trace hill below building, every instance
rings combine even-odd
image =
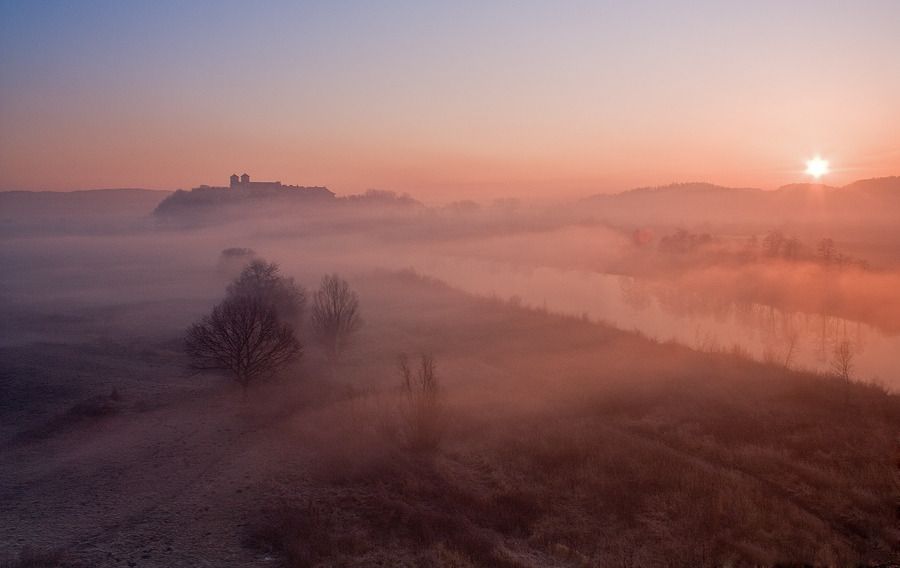
[[[198,220],[208,220],[211,215],[217,218],[230,217],[234,214],[238,214],[250,207],[266,206],[275,203],[279,206],[296,203],[326,203],[334,200],[335,194],[323,186],[309,187],[283,184],[279,181],[269,182],[251,182],[249,175],[245,174],[239,178],[232,174],[229,187],[220,187],[203,185],[187,191],[179,190],[169,196],[156,206],[153,214],[160,218],[190,218]]]

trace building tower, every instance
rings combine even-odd
[[[239,183],[239,178],[237,174],[232,174],[230,177],[230,186],[231,188],[235,188]]]
[[[240,183],[243,185],[249,185],[250,181],[250,177],[247,173],[243,173],[240,178]]]

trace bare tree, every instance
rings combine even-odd
[[[297,323],[301,321],[306,301],[305,291],[290,278],[281,275],[278,264],[258,259],[249,263],[240,274],[228,287],[227,292],[230,297],[236,297],[241,296],[256,297],[275,308],[279,317],[288,322]]]
[[[190,360],[190,366],[197,370],[216,370],[229,372],[243,388],[245,394],[249,384],[259,378],[270,375],[301,354],[301,346],[294,334],[292,326],[281,321],[274,307],[256,296],[244,295],[230,296],[213,308],[212,312],[187,330],[185,348]]]
[[[443,432],[443,417],[440,386],[436,373],[436,366],[433,356],[425,354],[421,355],[418,368],[414,371],[410,366],[408,357],[404,353],[398,359],[398,369],[401,380],[401,388],[405,397],[405,405],[402,411],[405,425],[405,434],[410,447],[417,450],[430,450],[436,448],[440,442]]]
[[[345,348],[352,334],[358,330],[362,322],[360,314],[358,295],[351,290],[347,281],[336,274],[323,276],[319,290],[314,294],[312,312],[312,324],[318,340],[332,359],[336,359]]]
[[[783,362],[784,369],[790,369],[792,365],[800,335],[793,325],[785,325],[785,356]]]
[[[845,339],[836,344],[833,351],[833,357],[831,365],[832,369],[839,378],[849,383],[852,378],[854,363],[854,353],[852,345],[850,341]]]

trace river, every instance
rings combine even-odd
[[[844,341],[852,349],[854,379],[879,382],[894,391],[900,390],[900,335],[891,335],[864,323],[823,314],[793,312],[761,304],[738,303],[727,298],[695,293],[672,284],[612,274],[547,267],[527,267],[494,261],[446,257],[430,259],[419,264],[420,271],[467,292],[484,296],[494,296],[557,313],[580,316],[627,330],[635,330],[660,341],[672,340],[702,350],[739,350],[753,358],[823,373],[833,372],[836,346]]]

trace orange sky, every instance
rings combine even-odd
[[[123,5],[112,3],[54,7],[1,4],[0,34],[0,189],[62,189],[106,187],[188,188],[202,183],[224,184],[232,172],[291,183],[328,186],[342,194],[377,188],[407,192],[427,201],[513,196],[553,198],[687,180],[769,188],[804,180],[804,160],[820,153],[836,170],[822,181],[837,185],[862,178],[900,174],[900,33],[900,2],[874,1],[842,6],[819,2],[693,3],[639,1],[631,3],[476,3],[427,8],[415,3],[389,3],[385,6],[270,3],[261,8],[240,3]]]

